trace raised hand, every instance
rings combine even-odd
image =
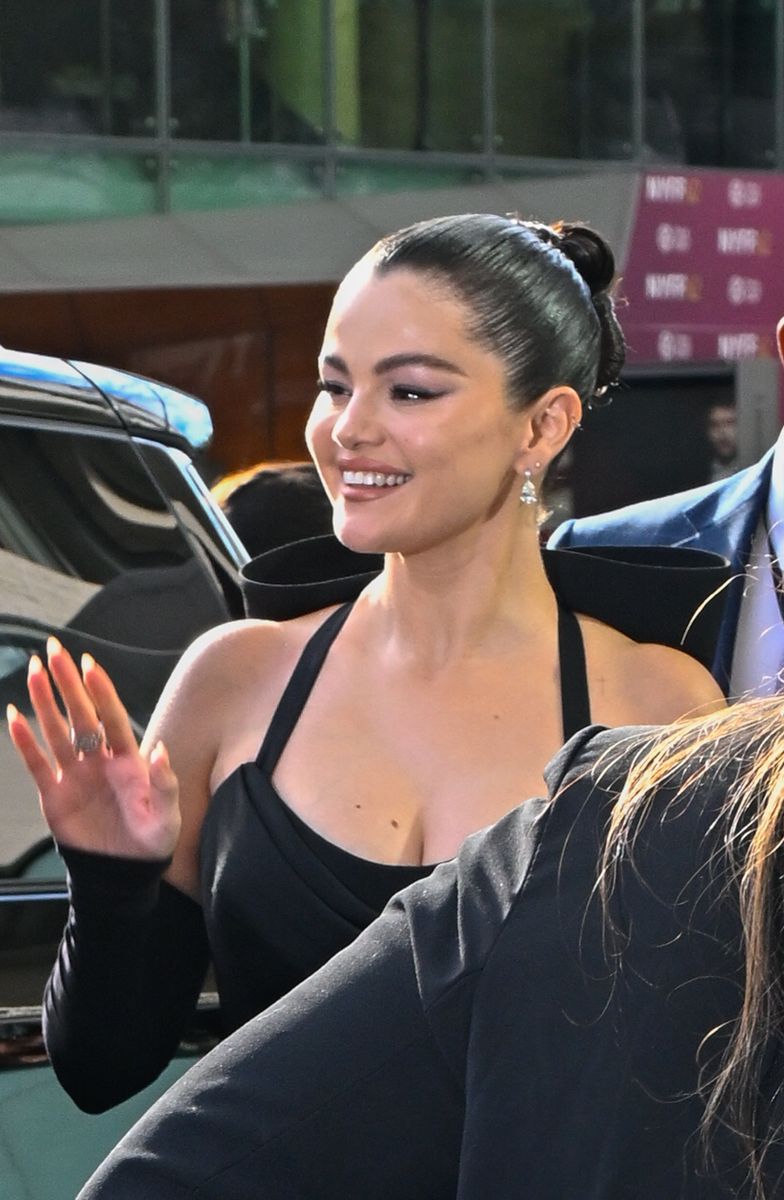
[[[37,655],[30,659],[28,690],[43,740],[43,746],[24,716],[11,704],[7,713],[11,740],[37,786],[42,813],[57,842],[88,851],[137,858],[166,859],[173,853],[180,831],[178,784],[162,742],[157,742],[148,759],[141,754],[127,714],[107,673],[88,655],[83,655],[81,675],[69,653],[54,637],[47,641],[48,672]],[[68,714],[65,720],[55,700],[53,679]]]

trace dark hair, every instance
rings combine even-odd
[[[608,245],[596,232],[584,226],[559,223],[551,226],[492,214],[466,214],[423,221],[382,238],[371,251],[379,275],[403,267],[444,281],[471,310],[470,335],[505,361],[511,404],[521,409],[558,383],[572,386],[585,404],[616,382],[625,357],[625,344],[610,291],[615,275],[614,257]]]
[[[211,490],[250,555],[255,557],[270,549],[295,541],[332,532],[332,507],[313,464],[302,462],[256,463],[254,467],[236,473],[217,483]]]

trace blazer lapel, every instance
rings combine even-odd
[[[686,546],[690,545],[724,554],[730,561],[731,577],[727,587],[727,599],[712,671],[724,689],[728,689],[732,657],[744,584],[744,575],[758,521],[765,512],[774,452],[772,448],[758,463],[716,485],[702,490],[694,502],[682,511],[683,520],[692,528],[690,535],[673,544]]]

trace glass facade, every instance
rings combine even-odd
[[[782,36],[781,21],[777,30],[776,0],[659,0],[647,7],[645,22],[646,71],[646,142],[653,156],[690,164],[761,168],[777,166],[775,150],[775,108],[776,47]]]
[[[4,0],[0,8],[0,130],[42,134],[126,136],[153,136],[156,131],[154,118],[156,95],[155,56],[155,0],[135,0],[133,6],[110,0],[69,0],[69,4],[53,4],[48,0]]]
[[[784,170],[784,7],[779,0],[284,0],[76,0],[58,6],[47,0],[3,0],[0,20],[0,222],[32,221],[269,203],[288,199],[493,178],[500,172],[536,170],[545,162],[672,163]]]

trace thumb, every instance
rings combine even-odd
[[[177,795],[178,787],[177,778],[171,766],[167,750],[163,742],[159,740],[153,748],[149,761],[149,770],[150,782],[155,791],[167,798],[172,798]]]

